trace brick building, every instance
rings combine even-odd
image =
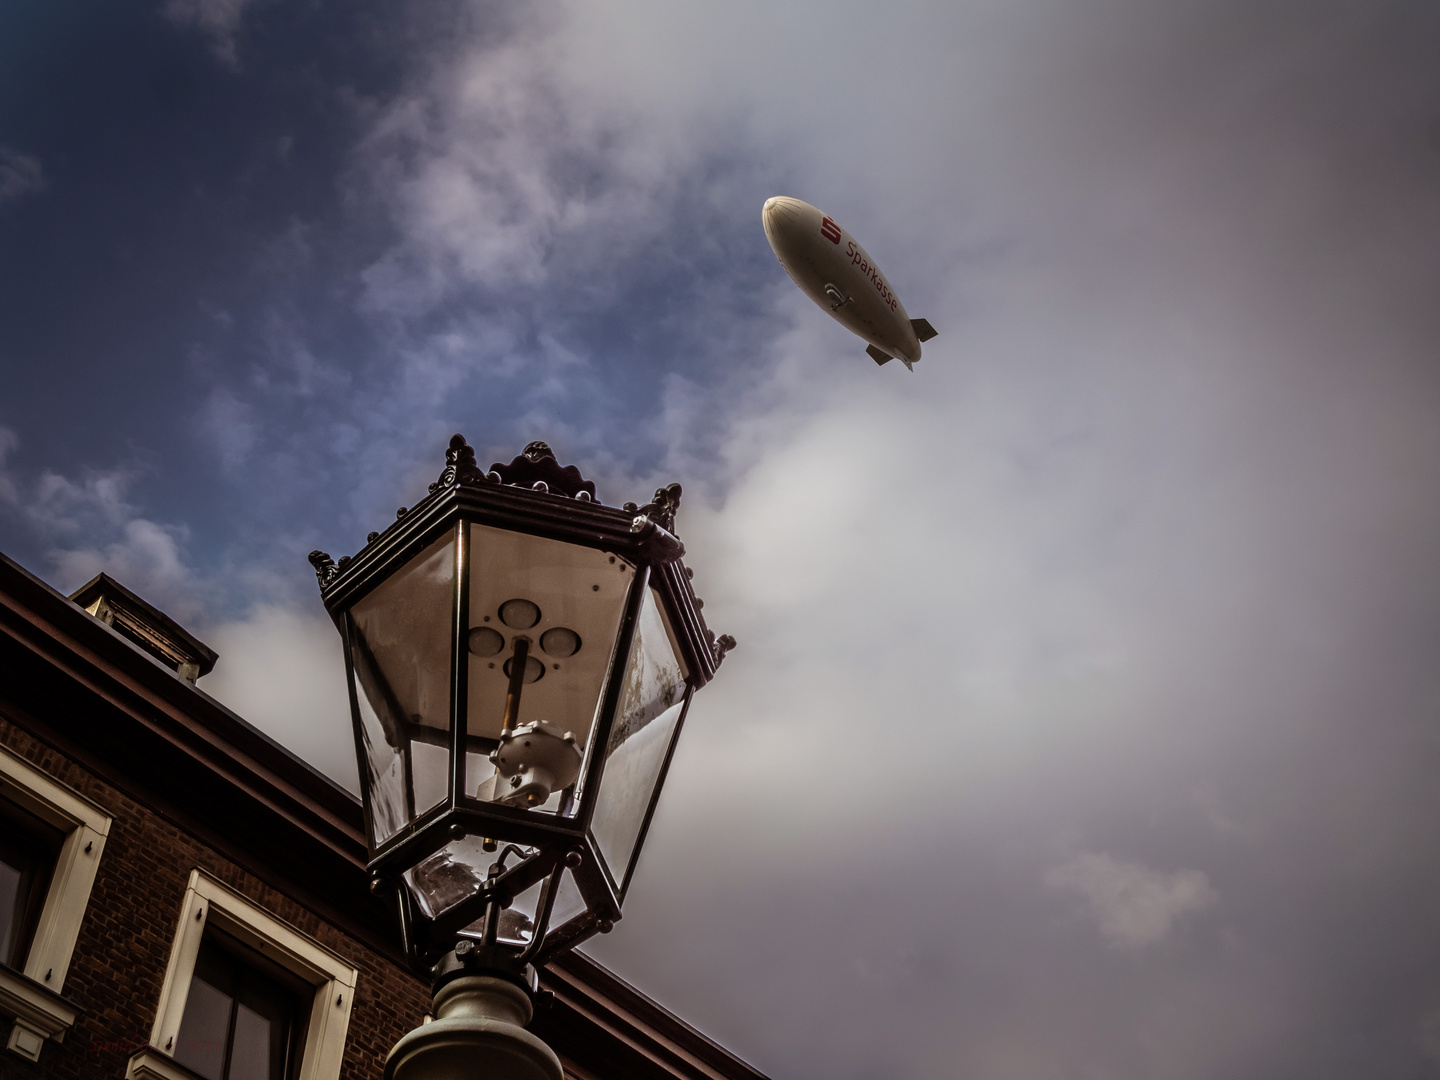
[[[379,1078],[388,1048],[421,1022],[430,1006],[429,987],[403,961],[389,911],[368,892],[359,801],[194,686],[216,655],[140,598],[103,577],[69,599],[0,555],[0,1010],[7,1047],[0,1055],[0,1080],[25,1077],[333,1080]],[[575,1080],[678,1077],[696,1080],[764,1080],[752,1068],[580,953],[569,953],[543,969],[532,1030],[553,1047]]]

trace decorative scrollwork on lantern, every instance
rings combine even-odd
[[[309,554],[308,558],[315,570],[319,584],[322,589],[328,587],[340,573],[340,569],[328,553],[318,550],[314,550]]]
[[[707,629],[706,635],[709,642],[716,667],[720,665],[727,653],[735,648],[737,643],[735,638],[728,634],[722,635],[717,639],[713,631]]]
[[[668,532],[675,534],[675,515],[681,499],[682,489],[680,483],[672,483],[667,486],[657,489],[650,503],[643,506],[634,508],[634,512],[649,519]]]
[[[458,483],[472,484],[485,482],[489,479],[478,467],[473,448],[468,445],[463,435],[456,433],[451,439],[446,454],[446,465],[438,480],[430,485],[428,490],[432,493],[443,488],[451,487]]]

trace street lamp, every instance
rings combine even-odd
[[[734,639],[707,631],[674,528],[680,485],[661,488],[647,506],[604,507],[574,466],[561,467],[547,445],[535,441],[511,462],[480,471],[472,448],[456,434],[429,495],[349,558],[312,552],[323,600],[344,641],[373,891],[394,905],[407,957],[435,984],[435,1020],[404,1036],[386,1060],[386,1080],[473,1076],[481,1050],[487,1075],[562,1080],[555,1053],[527,1031],[538,965],[616,922],[693,692],[711,679]]]

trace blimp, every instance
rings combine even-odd
[[[911,372],[921,357],[921,344],[938,334],[926,319],[910,319],[895,290],[863,247],[832,218],[810,204],[795,198],[779,196],[767,199],[762,209],[762,222],[767,239],[783,268],[799,288],[838,322],[868,343],[866,351],[881,366],[897,356]]]

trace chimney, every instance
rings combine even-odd
[[[70,596],[71,600],[192,683],[213,669],[218,654],[165,614],[102,572]]]

